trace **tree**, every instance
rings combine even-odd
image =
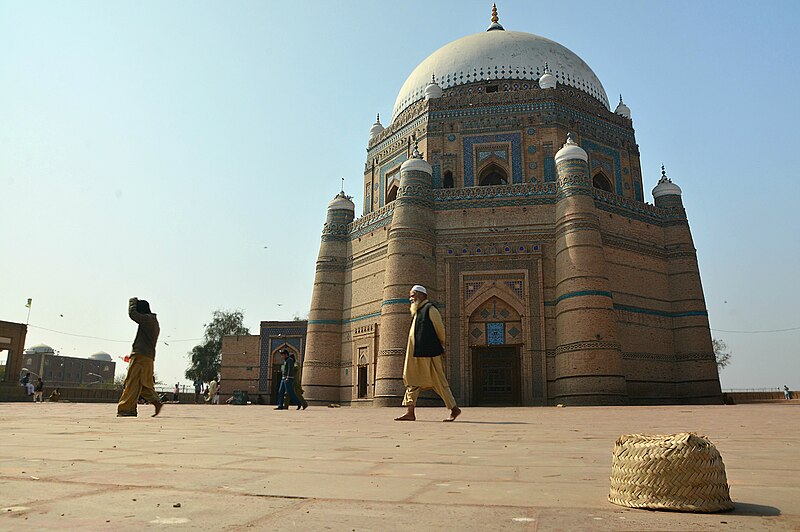
[[[190,351],[191,363],[185,372],[186,378],[192,380],[199,378],[205,381],[210,381],[216,378],[219,374],[221,363],[222,336],[236,336],[249,334],[249,329],[243,325],[244,318],[242,310],[231,311],[217,310],[212,314],[212,320],[205,325],[204,342],[196,346]]]
[[[715,355],[716,363],[718,367],[718,371],[723,369],[730,364],[732,355],[728,350],[726,343],[722,340],[718,339],[712,339],[713,350]]]

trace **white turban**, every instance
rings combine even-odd
[[[427,291],[426,288],[420,285],[414,285],[411,289],[411,291],[413,291],[425,294],[427,295]]]

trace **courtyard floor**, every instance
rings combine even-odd
[[[0,405],[0,528],[112,530],[172,529],[335,530],[716,530],[800,530],[800,404],[780,404],[721,406],[540,408],[466,408],[456,423],[440,423],[447,412],[442,408],[419,408],[417,423],[393,422],[402,409],[310,407],[307,411],[276,411],[268,406],[166,405],[158,418],[150,418],[151,407],[140,408],[139,418],[116,418],[114,404],[4,403]],[[617,436],[628,433],[669,433],[688,431],[705,435],[715,443],[724,460],[736,511],[716,514],[693,514],[627,509],[607,502],[612,449]]]

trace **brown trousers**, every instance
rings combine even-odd
[[[136,413],[138,401],[140,396],[151,404],[155,404],[159,403],[159,398],[154,389],[154,359],[143,355],[132,355],[129,365],[123,391],[119,401],[117,411],[123,414]]]

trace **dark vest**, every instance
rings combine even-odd
[[[432,304],[426,301],[424,305],[418,310],[415,317],[414,330],[414,337],[415,341],[414,354],[415,357],[434,357],[442,354],[444,349],[437,335],[429,314]]]

